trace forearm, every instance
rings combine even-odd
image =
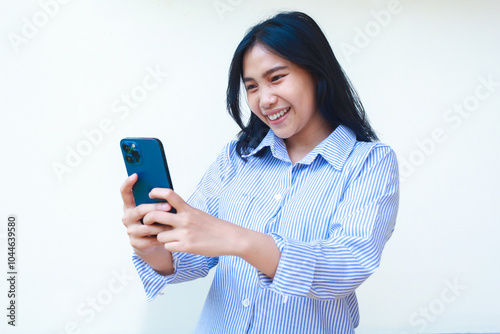
[[[134,248],[134,252],[139,256],[152,268],[157,272],[162,275],[170,275],[174,273],[172,254],[161,245],[153,250],[146,252],[144,252]]]
[[[281,253],[276,244],[273,238],[269,235],[240,227],[236,239],[236,251],[234,255],[241,257],[243,259],[270,278],[274,278],[281,255]]]

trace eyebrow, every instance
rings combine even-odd
[[[282,66],[277,66],[270,69],[264,72],[262,76],[263,78],[277,71],[279,71],[288,68],[288,66],[284,65],[280,65]],[[244,77],[243,80],[243,82],[245,82],[249,81],[254,80],[253,78],[249,77]]]

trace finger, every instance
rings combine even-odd
[[[175,227],[176,225],[176,215],[168,212],[158,211],[152,211],[148,213],[143,217],[143,221],[144,225],[151,225],[155,223]]]
[[[167,211],[171,210],[171,206],[166,203],[154,203],[150,204],[142,204],[136,207],[125,209],[124,215],[122,219],[123,224],[127,227],[131,225],[138,224],[143,224],[143,217],[150,212],[155,211]]]
[[[135,183],[136,182],[138,177],[136,173],[130,175],[124,182],[120,188],[122,199],[126,208],[134,207],[136,206],[132,191],[132,188]]]
[[[171,189],[167,188],[155,188],[153,189],[152,189],[149,195],[150,198],[158,198],[165,199],[171,206],[177,210],[177,211],[182,210],[188,206],[186,202],[176,193]]]
[[[156,238],[161,245],[162,243],[164,247],[167,251],[174,252],[187,252],[187,250],[184,246],[175,230],[173,231],[167,231],[159,233],[156,237]]]
[[[170,244],[172,247],[174,243],[179,243],[180,241],[177,235],[176,231],[171,230],[169,231],[163,231],[159,233],[158,233],[156,237],[159,242],[165,244]]]
[[[166,212],[170,211],[172,208],[170,204],[163,202],[162,203],[158,203],[142,204],[136,207],[131,211],[130,216],[131,220],[135,222],[142,220],[144,216],[151,212],[155,211]]]
[[[172,228],[170,226],[158,225],[141,225],[135,224],[137,225],[130,226],[127,231],[127,232],[131,239],[141,238],[145,238],[158,235],[158,234],[162,232],[171,230]]]
[[[150,237],[137,238],[131,239],[130,244],[131,242],[132,247],[135,249],[141,250],[149,248],[153,246],[158,246],[162,244],[157,240],[156,236],[148,236]]]

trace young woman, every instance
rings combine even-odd
[[[198,333],[353,333],[359,319],[355,290],[379,266],[382,250],[394,227],[398,204],[398,172],[395,154],[387,145],[372,142],[378,138],[367,121],[363,108],[319,27],[308,15],[296,11],[280,14],[253,27],[242,40],[235,52],[230,69],[227,97],[228,110],[242,130],[237,140],[228,143],[204,176],[191,198],[186,202],[170,189],[154,189],[149,196],[167,200],[169,204],[144,204],[136,207],[131,191],[138,175],[130,175],[121,188],[125,211],[123,220],[135,252],[133,258],[149,299],[154,298],[166,284],[177,283],[205,276],[211,268],[218,267],[197,328]],[[248,103],[252,113],[248,122],[242,121],[240,107],[240,84],[245,86]],[[177,210],[176,214],[168,212],[172,206]]]

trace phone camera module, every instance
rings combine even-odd
[[[127,154],[125,158],[128,163],[134,163],[134,158],[131,156],[133,155]]]
[[[139,165],[142,164],[142,159],[140,147],[134,141],[128,140],[129,141],[125,141],[121,142],[121,144],[122,152],[125,158],[125,161],[129,164]]]

